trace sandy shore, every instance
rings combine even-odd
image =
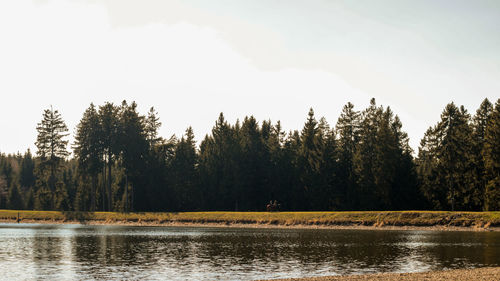
[[[348,281],[377,280],[392,281],[396,281],[400,280],[405,281],[429,280],[438,281],[444,280],[465,281],[491,281],[500,280],[500,267],[495,267],[493,268],[488,268],[466,269],[443,271],[416,273],[391,273],[373,274],[359,275],[337,276],[325,277],[303,278],[281,279],[276,279],[272,281],[341,281],[339,280]]]
[[[24,219],[19,222],[21,223],[36,224],[70,224],[93,225],[143,226],[156,226],[163,227],[167,226],[176,227],[210,227],[233,228],[256,228],[289,229],[343,229],[366,230],[418,230],[441,231],[500,231],[500,227],[477,227],[471,226],[467,227],[457,226],[444,226],[440,225],[432,226],[398,226],[384,225],[380,226],[368,225],[308,225],[300,224],[288,225],[276,224],[254,223],[216,223],[206,222],[202,223],[184,222],[166,222],[148,221],[96,220],[83,221],[67,220],[42,220]],[[16,220],[10,220],[0,219],[0,223],[16,223]]]

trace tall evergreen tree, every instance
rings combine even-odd
[[[485,194],[485,210],[492,211],[500,211],[500,98],[496,103],[493,111],[488,121],[485,134],[485,140],[483,153],[483,157],[485,165],[486,177],[487,180]]]
[[[158,131],[162,124],[159,120],[158,114],[154,108],[155,107],[151,107],[145,120],[145,133],[150,147],[154,147],[154,146],[162,141],[161,137],[158,137]]]
[[[315,118],[313,109],[311,108],[308,114],[308,118],[301,132],[300,139],[301,146],[299,152],[299,167],[301,167],[300,178],[306,197],[303,204],[305,209],[318,209],[318,202],[314,202],[320,192],[319,176],[323,162],[323,150],[324,146],[321,128],[319,128],[318,123]]]
[[[379,202],[376,197],[376,191],[374,169],[376,162],[376,148],[378,123],[378,119],[381,117],[382,109],[377,107],[376,104],[375,99],[370,100],[370,106],[362,112],[362,120],[360,126],[360,138],[356,148],[356,151],[353,163],[355,168],[355,172],[357,177],[357,188],[356,192],[357,194],[358,208],[371,210],[376,209]]]
[[[353,162],[357,146],[360,140],[360,113],[354,110],[354,105],[349,102],[343,108],[336,126],[336,132],[338,136],[338,156],[339,160],[338,167],[338,179],[340,191],[340,194],[343,198],[341,208],[346,209],[357,208],[356,195],[356,177],[354,169],[354,162]]]
[[[261,210],[265,205],[266,201],[262,200],[270,194],[267,189],[269,181],[266,169],[270,168],[268,147],[257,122],[252,115],[251,117],[245,117],[240,130],[240,140],[239,145],[241,149],[240,157],[236,160],[240,168],[238,179],[240,188],[237,198],[240,210]],[[264,121],[265,129],[265,138],[269,139],[270,127],[268,123]]]
[[[171,163],[171,174],[174,181],[173,186],[173,194],[175,194],[175,204],[174,208],[176,211],[187,210],[195,210],[199,208],[199,203],[202,199],[202,196],[197,188],[198,186],[198,156],[196,150],[196,145],[192,128],[190,126],[186,131],[186,133],[176,145],[175,150],[175,154]]]
[[[474,164],[474,183],[476,186],[474,190],[473,198],[474,210],[480,210],[484,209],[485,197],[485,193],[487,182],[486,172],[483,154],[483,150],[485,147],[485,142],[486,130],[493,110],[493,106],[489,100],[485,99],[481,104],[474,117],[472,125],[473,127],[473,151],[472,155]]]
[[[17,184],[13,184],[9,190],[8,199],[8,205],[9,209],[18,210],[22,210],[24,207],[24,203],[19,188]]]
[[[419,209],[427,207],[423,203],[425,201],[419,190],[417,172],[413,156],[412,157],[413,151],[409,144],[408,134],[402,131],[402,124],[398,116],[395,117],[391,125],[391,128],[397,144],[396,155],[395,179],[393,181],[391,200],[392,200],[392,208],[398,210]]]
[[[3,174],[6,181],[7,187],[10,187],[12,184],[13,179],[14,175],[13,172],[13,168],[10,159],[8,158],[7,158],[3,165],[1,173]]]
[[[35,165],[30,149],[28,149],[26,153],[24,155],[21,162],[20,175],[19,181],[22,188],[23,187],[27,188],[31,187],[34,187],[36,178],[35,177]]]
[[[122,163],[124,169],[128,180],[131,184],[133,190],[132,193],[134,197],[133,201],[136,207],[140,209],[146,209],[149,204],[149,199],[152,191],[149,185],[145,184],[147,181],[144,177],[147,173],[147,169],[145,160],[148,153],[148,148],[147,135],[145,129],[145,117],[141,115],[137,112],[137,105],[134,101],[129,105],[124,101],[121,108],[120,115],[120,126],[121,130],[119,139],[119,150],[121,151]]]
[[[37,166],[38,182],[38,189],[37,198],[40,203],[37,204],[38,208],[48,209],[54,206],[52,201],[53,193],[56,192],[56,188],[58,173],[64,160],[69,154],[67,147],[68,141],[64,139],[69,135],[67,133],[68,129],[59,112],[51,108],[44,111],[42,121],[37,126],[38,136],[35,144],[37,148],[37,154],[41,163]]]
[[[98,113],[95,106],[92,103],[86,110],[76,129],[75,142],[73,147],[75,156],[78,161],[79,166],[79,170],[84,178],[89,177],[91,182],[90,199],[90,211],[96,211],[96,193],[98,182],[98,176],[103,166],[103,132]]]
[[[119,110],[120,108],[111,103],[107,102],[102,106],[100,106],[98,111],[100,124],[102,129],[101,134],[101,141],[104,164],[103,171],[103,181],[102,198],[103,210],[111,211],[112,206],[112,193],[111,188],[113,176],[112,175],[112,168],[120,152],[120,146],[119,141],[121,137]]]
[[[424,193],[428,199],[433,201],[435,208],[439,209],[448,208],[452,210],[459,209],[469,209],[473,208],[472,198],[474,193],[473,160],[471,153],[473,150],[472,129],[469,122],[471,117],[463,107],[459,108],[453,103],[447,105],[441,116],[441,121],[433,128],[428,130],[422,143],[420,159],[420,170],[423,183],[422,187]]]
[[[318,183],[317,194],[318,197],[315,210],[338,210],[342,208],[344,198],[343,190],[339,188],[339,182],[337,176],[338,170],[337,172],[338,167],[337,142],[334,130],[332,130],[324,117],[322,117],[318,124],[320,136],[323,145],[321,154],[323,159],[319,174],[320,178]]]
[[[240,155],[239,136],[240,127],[238,122],[234,127],[229,125],[225,119],[223,114],[221,113],[212,130],[212,134],[204,139],[200,145],[200,183],[203,188],[204,197],[211,203],[209,209],[214,210],[233,210],[238,209],[237,195],[240,190],[237,179],[239,172],[239,168],[236,161]]]

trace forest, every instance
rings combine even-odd
[[[307,113],[303,129],[285,132],[279,121],[273,124],[270,120],[258,121],[251,115],[230,125],[221,112],[210,133],[197,144],[193,130],[187,127],[184,136],[164,138],[157,134],[161,124],[158,114],[153,107],[145,115],[138,112],[136,103],[124,101],[120,104],[89,105],[75,130],[73,143],[68,143],[69,131],[60,113],[52,108],[44,110],[41,120],[37,125],[36,152],[27,151],[23,154],[0,154],[0,209],[83,211],[265,211],[267,203],[277,201],[282,211],[403,210],[433,209],[437,210],[500,211],[500,98],[494,105],[486,98],[472,116],[464,107],[449,103],[443,110],[438,123],[430,127],[422,138],[417,152],[412,150],[400,119],[389,107],[378,106],[373,98],[368,107],[358,112],[350,102],[344,106],[335,126],[330,126],[325,118],[317,118],[312,109]]]

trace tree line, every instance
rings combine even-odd
[[[36,155],[29,150],[22,154],[0,154],[0,208],[48,210],[103,211],[196,211],[201,210],[262,211],[271,200],[279,202],[282,210],[388,210],[421,209],[481,211],[486,210],[500,210],[500,98],[495,105],[485,99],[472,117],[464,107],[451,103],[446,106],[438,123],[427,130],[416,153],[410,148],[408,135],[403,131],[401,121],[389,107],[378,106],[373,98],[368,107],[358,112],[350,102],[344,106],[335,126],[330,126],[324,117],[317,119],[311,108],[301,130],[285,132],[280,123],[267,120],[259,122],[251,115],[231,125],[221,112],[212,129],[197,146],[192,128],[188,128],[182,137],[163,138],[157,134],[161,124],[157,113],[153,107],[144,115],[138,113],[136,102],[116,104],[108,102],[99,106],[92,104],[86,109],[75,131],[74,143],[68,144],[68,129],[60,113],[52,108],[44,110],[41,121],[37,124]]]

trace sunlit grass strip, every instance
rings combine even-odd
[[[409,226],[500,226],[500,212],[458,212],[436,211],[361,211],[339,212],[186,212],[174,213],[146,212],[130,213],[108,212],[80,212],[0,210],[0,220],[16,220],[19,214],[20,220],[49,221],[57,221],[61,222],[72,221],[97,221],[109,223],[118,222],[133,222],[170,223],[174,222],[191,223],[254,224],[295,225],[371,225],[380,226],[384,225]]]

